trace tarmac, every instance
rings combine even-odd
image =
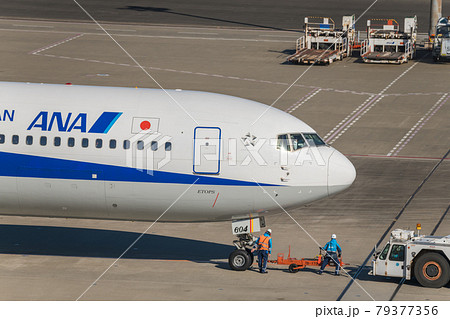
[[[119,0],[104,1],[100,0],[80,0],[76,1],[98,21],[133,24],[159,25],[212,26],[234,28],[260,28],[270,30],[298,30],[303,28],[303,17],[308,16],[324,16],[331,17],[340,26],[343,15],[350,15],[354,14],[358,17],[367,14],[356,23],[359,30],[366,30],[366,17],[375,19],[384,18],[394,18],[403,26],[403,19],[408,16],[417,15],[419,22],[419,32],[428,32],[430,2],[421,0],[410,0],[406,3],[402,0],[339,0],[302,1],[282,0],[275,1],[269,0],[246,0],[245,4],[240,0],[217,0],[213,1],[199,0],[192,1],[174,0],[169,1],[159,0],[148,1],[144,0],[137,0],[130,2]],[[89,18],[73,0],[49,0],[15,1],[0,0],[0,17],[27,19],[49,19],[61,21],[83,21],[90,22]],[[443,15],[446,16],[450,14],[444,0]]]
[[[227,259],[233,248],[230,222],[208,223],[156,223],[121,259],[116,259],[151,224],[140,222],[58,219],[0,216],[0,300],[367,300],[450,300],[449,286],[438,289],[423,288],[414,280],[400,284],[399,278],[379,278],[368,275],[372,251],[375,244],[384,245],[390,230],[397,228],[413,228],[421,222],[423,234],[450,235],[449,207],[450,89],[446,76],[450,70],[450,63],[433,63],[429,52],[420,51],[418,59],[402,65],[375,65],[362,63],[357,56],[326,66],[306,66],[285,64],[286,57],[293,52],[298,32],[251,27],[121,24],[117,22],[101,25],[165,88],[179,88],[223,93],[271,104],[297,79],[294,85],[274,106],[301,119],[310,125],[334,147],[346,154],[356,167],[357,178],[354,184],[344,193],[283,213],[266,217],[267,224],[273,231],[273,260],[280,253],[287,254],[290,245],[292,258],[313,257],[319,253],[315,240],[323,245],[335,232],[344,252],[345,271],[338,277],[333,276],[331,267],[321,277],[316,274],[317,269],[306,269],[294,274],[288,272],[287,266],[270,264],[268,274],[262,275],[253,269],[243,272],[229,270]],[[156,87],[155,83],[94,23],[51,21],[24,17],[20,19],[0,19],[0,36],[2,40],[0,75],[1,81],[10,81],[139,87]]]

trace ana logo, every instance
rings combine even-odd
[[[32,122],[27,129],[28,130],[35,128],[39,128],[43,131],[51,131],[55,129],[60,132],[70,132],[73,130],[79,130],[80,132],[97,133],[106,134],[123,113],[121,112],[103,112],[100,116],[90,128],[87,132],[87,121],[88,113],[79,113],[75,116],[73,113],[69,113],[64,117],[61,112],[53,112],[41,111]]]

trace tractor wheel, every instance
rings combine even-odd
[[[435,288],[439,288],[445,286],[449,282],[450,278],[450,268],[449,264],[445,258],[438,253],[427,253],[417,258],[419,259],[415,263],[414,270],[414,274],[419,283],[423,286],[428,287]]]

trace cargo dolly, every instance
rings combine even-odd
[[[355,32],[354,31],[355,15],[350,16],[344,16],[342,29],[336,29],[334,19],[323,17],[305,17],[305,25],[304,29],[305,35],[296,40],[296,53],[288,57],[287,61],[296,64],[329,64],[335,61],[340,60],[352,54],[353,45]]]
[[[367,22],[367,39],[362,42],[360,54],[364,62],[371,63],[385,63],[402,64],[415,57],[417,32],[417,17],[409,17],[404,19],[404,31],[401,33],[398,22],[394,19],[369,19]]]
[[[322,249],[320,249],[319,254],[314,258],[307,258],[297,259],[290,256],[290,245],[289,250],[288,257],[284,258],[284,253],[279,253],[276,260],[270,260],[267,262],[282,265],[289,265],[289,272],[295,273],[302,269],[306,268],[308,266],[320,267],[324,258],[324,255],[322,255]],[[339,262],[341,267],[348,264],[343,263],[342,258],[339,258]],[[335,266],[334,262],[330,262],[329,266]]]

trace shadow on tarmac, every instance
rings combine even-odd
[[[167,8],[154,7],[136,6],[129,5],[125,7],[117,8],[119,10],[128,10],[142,12],[151,12],[164,13],[183,16],[188,17],[213,21],[240,25],[267,29],[273,30],[286,31],[290,31],[299,32],[299,30],[296,30],[276,27],[268,26],[261,25],[229,20],[217,18],[202,16],[184,13],[172,11],[171,9]]]
[[[117,258],[139,237],[141,233],[133,232],[79,228],[44,226],[6,225],[0,225],[0,254],[60,256],[106,258]],[[196,240],[149,234],[145,234],[122,258],[132,259],[187,260],[197,262],[209,262],[214,259],[226,259],[233,250],[235,246]]]
[[[371,266],[365,266],[359,275],[357,279],[357,280],[365,282],[386,282],[399,284],[402,278],[398,277],[394,277],[376,276],[370,275],[369,272],[372,269]],[[357,267],[344,267],[344,268],[348,273],[352,278],[356,273],[358,271],[359,267],[355,266]],[[414,277],[412,279],[405,282],[404,285],[420,287],[423,288]],[[444,287],[446,287],[450,288],[450,282]]]

